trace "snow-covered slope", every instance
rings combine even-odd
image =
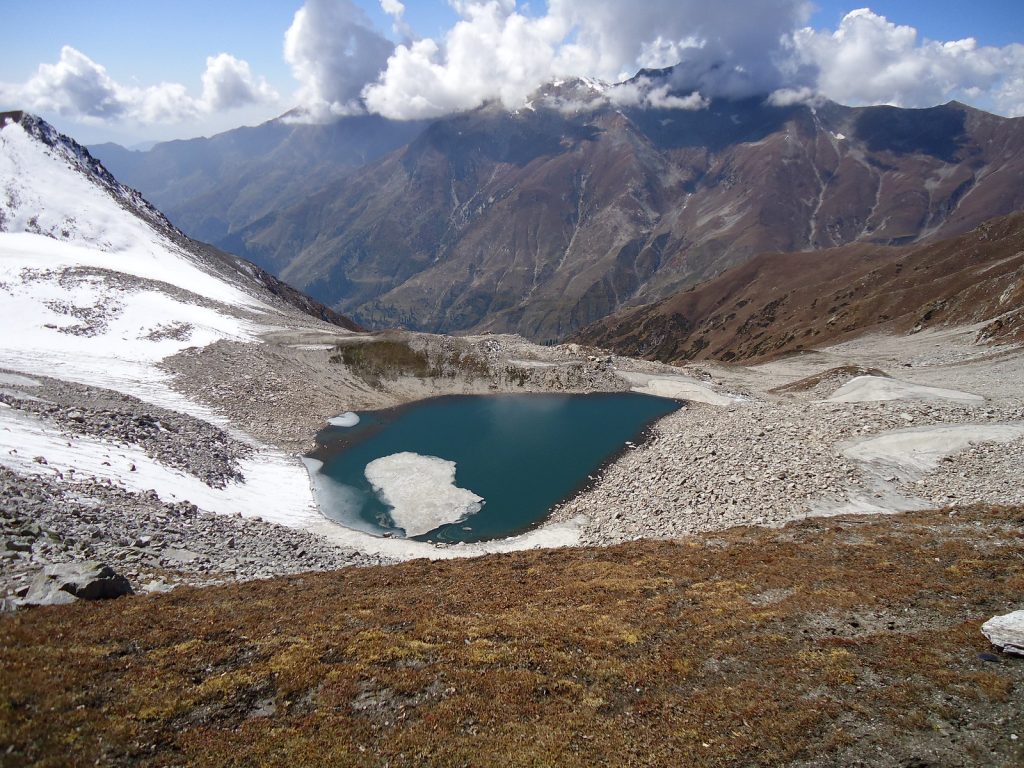
[[[158,363],[182,350],[224,340],[258,344],[261,331],[295,322],[315,323],[275,296],[273,281],[251,265],[206,251],[186,238],[136,192],[118,183],[85,149],[31,114],[0,114],[0,368],[109,389],[225,426],[215,414],[175,392]],[[255,457],[244,465],[246,480],[189,494],[211,511],[249,510],[278,521],[299,524],[308,521],[315,510],[303,465],[265,447],[255,446]],[[0,462],[18,471],[60,472],[70,468],[95,476],[98,463],[81,452],[57,449],[71,445],[54,425],[5,406],[0,409]],[[122,478],[134,489],[147,482],[161,497],[180,501],[183,490],[203,483],[177,469],[164,467]],[[41,452],[48,445],[53,462],[25,467],[26,456]],[[133,454],[133,463],[140,468],[154,463]],[[259,492],[251,487],[259,476]]]

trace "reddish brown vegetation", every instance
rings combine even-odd
[[[1024,659],[978,657],[992,650],[977,629],[984,619],[1018,605],[1024,589],[1024,510],[1002,508],[809,521],[777,530],[739,529],[679,542],[644,542],[607,549],[530,552],[454,562],[413,562],[397,567],[364,569],[22,612],[0,620],[0,742],[7,746],[3,765],[455,765],[1020,765],[1024,751],[1008,734],[1020,732]]]

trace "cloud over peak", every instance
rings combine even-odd
[[[1014,44],[1001,48],[979,46],[973,38],[944,42],[921,40],[913,27],[895,24],[865,7],[848,13],[835,31],[817,31],[807,28],[796,30],[792,37],[792,47],[796,58],[815,69],[817,89],[835,101],[854,105],[883,103],[907,107],[925,107],[955,99],[973,101],[990,94],[993,107],[1011,115],[1020,114],[1024,99],[1024,46]]]
[[[744,0],[738,13],[735,2],[725,8],[699,0],[650,0],[642,4],[627,0],[550,0],[544,15],[529,15],[512,0],[455,0],[452,4],[461,17],[440,43],[430,38],[397,46],[376,82],[369,83],[361,94],[370,110],[396,119],[431,117],[478,106],[495,99],[509,108],[519,107],[541,84],[559,77],[584,76],[613,81],[627,78],[641,68],[675,65],[677,85],[686,93],[701,92],[697,97],[657,94],[646,103],[667,107],[687,98],[688,105],[707,97],[724,96],[736,97],[768,92],[782,86],[793,73],[784,71],[785,36],[809,17],[809,5],[803,0]]]
[[[296,13],[284,39],[284,57],[300,87],[297,96],[301,106],[315,119],[326,119],[333,115],[354,114],[365,111],[360,93],[368,83],[377,79],[395,46],[375,30],[366,14],[349,0],[308,0]],[[389,2],[392,13],[398,13],[400,3]]]
[[[56,63],[43,63],[25,83],[0,84],[0,103],[94,123],[134,122],[143,124],[208,122],[228,111],[261,104],[276,107],[300,106],[300,119],[322,122],[341,116],[369,112],[395,119],[431,118],[495,103],[510,109],[522,108],[548,82],[578,78],[620,85],[600,88],[577,103],[574,96],[543,98],[559,109],[591,108],[606,103],[656,109],[704,109],[713,99],[767,95],[771,104],[813,103],[825,98],[852,105],[884,103],[908,107],[928,106],[956,99],[1010,116],[1024,115],[1024,45],[983,46],[971,38],[949,41],[924,40],[913,27],[897,24],[865,7],[850,11],[833,30],[807,27],[813,9],[809,0],[734,0],[718,4],[700,0],[555,0],[530,3],[513,0],[447,0],[458,17],[450,29],[434,38],[417,36],[406,20],[406,4],[401,0],[377,0],[397,43],[387,37],[352,0],[304,0],[284,34],[283,56],[297,85],[292,104],[283,103],[274,88],[245,62],[225,52],[207,57],[197,96],[175,81],[140,87],[116,81],[102,65],[74,47],[64,46]],[[632,78],[639,69],[672,67],[672,78]]]

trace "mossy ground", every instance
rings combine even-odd
[[[332,363],[343,364],[363,379],[377,386],[383,380],[394,380],[405,375],[420,378],[452,378],[459,374],[471,378],[485,378],[491,373],[487,362],[464,346],[451,341],[451,347],[431,355],[425,350],[414,349],[405,341],[383,338],[370,341],[337,345],[330,359]]]
[[[1024,599],[1024,509],[978,509],[812,520],[775,530],[739,529],[677,542],[641,542],[605,549],[528,552],[452,562],[417,561],[397,566],[315,574],[253,583],[24,611],[0,619],[0,763],[7,765],[506,765],[533,766],[653,765],[1024,765],[1024,660],[995,653],[978,630],[985,618],[1021,606]]]

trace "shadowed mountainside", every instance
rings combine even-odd
[[[979,337],[1024,340],[1024,214],[1019,213],[985,223],[968,234],[927,245],[892,247],[853,245],[817,252],[760,255],[708,282],[658,302],[610,316],[576,334],[575,341],[614,350],[618,353],[669,362],[700,359],[755,360],[839,341],[873,331],[905,333],[940,325],[988,322]]]
[[[324,126],[292,122],[289,114],[257,126],[237,128],[211,137],[158,143],[146,152],[128,150],[116,144],[97,144],[89,148],[121,181],[140,190],[179,227],[196,238],[231,250],[231,232],[270,212],[288,207],[329,181],[335,181],[407,143],[422,130],[423,123],[390,121],[374,116],[353,116]]]
[[[203,151],[220,158],[222,182],[215,192],[173,202],[154,196],[185,229],[250,259],[323,302],[372,327],[400,325],[427,331],[516,331],[535,340],[559,339],[613,312],[665,297],[765,252],[817,250],[850,243],[903,244],[951,237],[1024,206],[1024,121],[997,117],[956,103],[919,111],[889,107],[847,108],[832,103],[775,107],[759,99],[714,102],[700,111],[593,106],[599,87],[584,81],[571,81],[539,91],[530,108],[511,113],[493,106],[405,128],[408,138],[380,119],[305,128],[302,160],[277,147],[247,162],[210,144]],[[329,151],[318,165],[312,148],[334,135],[361,147],[368,132],[379,138],[358,173],[342,170]],[[152,160],[163,181],[129,175],[141,188],[175,186],[175,170]],[[138,163],[170,153],[164,144],[147,153],[133,153]],[[236,142],[232,132],[210,142]],[[284,130],[270,125],[252,131]]]

